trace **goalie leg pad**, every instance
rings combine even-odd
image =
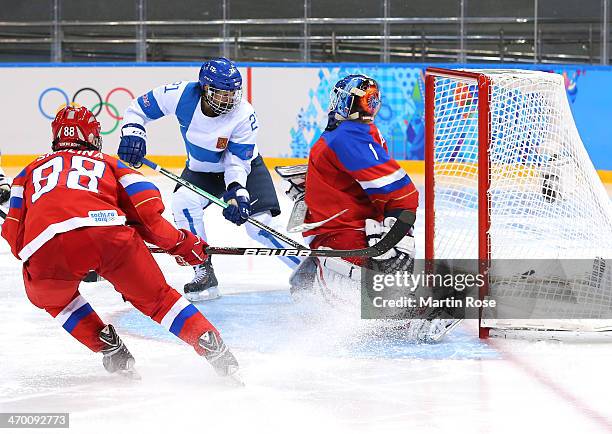
[[[290,290],[291,295],[296,299],[305,293],[311,293],[313,290],[314,281],[317,270],[317,263],[314,257],[307,257],[295,268],[289,278]]]
[[[342,310],[359,311],[361,303],[361,267],[347,261],[336,258],[314,258],[317,264],[317,268],[314,283],[314,290],[320,294],[329,304]]]
[[[296,201],[296,199],[303,199],[305,192],[305,186],[307,171],[307,163],[302,165],[286,166],[276,166],[275,169],[282,179],[289,183],[289,188],[284,192],[292,201]]]
[[[407,339],[412,342],[423,343],[436,343],[441,341],[445,335],[458,326],[462,320],[460,319],[442,319],[438,318],[433,320],[415,319],[410,320],[408,326],[408,335]]]

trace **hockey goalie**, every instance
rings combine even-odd
[[[364,248],[375,243],[388,232],[401,212],[407,210],[416,213],[420,195],[408,175],[389,154],[385,141],[374,122],[382,101],[378,83],[372,78],[362,75],[350,75],[337,82],[331,92],[327,127],[311,150],[308,165],[277,168],[277,172],[292,185],[287,194],[296,202],[289,225],[302,231],[311,248],[350,249]],[[362,273],[364,267],[383,273],[412,272],[414,264],[415,244],[412,230],[393,248],[384,254],[374,258],[352,257],[345,260],[334,258],[308,258],[293,273],[290,280],[292,295],[297,296],[306,290],[316,293],[335,306],[359,305]],[[413,319],[407,325],[413,337],[420,341],[435,341],[442,337],[448,327],[455,325],[457,321]]]

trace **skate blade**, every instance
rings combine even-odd
[[[131,380],[135,380],[137,381],[142,380],[142,376],[133,368],[126,370],[122,370],[116,371],[117,374],[125,378],[127,378]]]
[[[226,377],[229,381],[229,382],[235,386],[243,387],[247,386],[239,371],[234,372],[236,373],[230,374]]]
[[[216,288],[211,294],[211,290],[205,290],[201,292],[195,293],[189,293],[185,294],[185,297],[189,302],[207,301],[216,299],[222,296]]]
[[[434,334],[431,336],[426,338],[426,342],[433,343],[437,343],[441,341],[445,336],[453,330],[460,324],[462,320],[458,319],[459,320],[452,320],[455,322],[453,322],[447,327],[443,330],[439,332]]]

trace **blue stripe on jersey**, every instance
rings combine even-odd
[[[183,214],[187,220],[189,224],[190,230],[193,234],[197,234],[192,216],[190,214],[188,209],[186,208],[182,210]]]
[[[407,175],[394,182],[378,188],[369,188],[364,190],[368,195],[379,194],[387,194],[397,190],[405,186],[410,184],[411,180]]]
[[[120,160],[118,160],[118,168],[122,169],[126,169],[130,167],[128,166]]]
[[[250,160],[253,156],[255,144],[246,144],[229,141],[228,146],[229,151],[234,155],[238,157],[243,160]]]
[[[194,315],[198,312],[197,308],[193,304],[189,304],[189,305],[182,309],[173,321],[169,331],[178,337],[184,325],[185,321]]]
[[[187,141],[186,137],[185,140],[186,146],[189,157],[202,162],[207,162],[216,163],[220,162],[222,156],[222,152],[216,152],[208,150],[204,148],[199,147]]]
[[[218,163],[221,159],[223,153],[208,150],[195,145],[187,139],[186,135],[193,118],[195,111],[198,107],[201,96],[200,86],[198,82],[190,82],[185,88],[180,98],[175,112],[179,123],[180,129],[186,148],[188,159],[193,158],[199,161],[204,162]]]
[[[18,180],[17,179],[25,176],[26,172],[26,168],[24,168],[14,179],[14,180]]]
[[[140,182],[138,182],[128,185],[125,189],[128,195],[131,196],[144,191],[151,190],[159,191],[156,186],[152,183],[144,181]]]
[[[152,120],[158,119],[164,116],[154,96],[152,91],[150,91],[144,95],[140,96],[137,100],[140,107],[148,118]]]
[[[22,198],[18,197],[11,197],[10,200],[9,204],[9,208],[19,209],[22,208],[22,202],[23,202]]]
[[[92,312],[94,311],[88,302],[72,313],[63,325],[63,327],[67,332],[71,333],[81,320]]]
[[[379,143],[378,144],[369,133],[370,125],[351,121],[344,121],[334,130],[330,132],[326,132],[322,135],[331,150],[333,150],[341,164],[349,171],[355,171],[365,169],[382,164],[390,160],[390,156]]]

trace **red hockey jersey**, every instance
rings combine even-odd
[[[350,229],[364,229],[365,219],[374,219],[380,221],[395,210],[407,209],[415,211],[418,206],[418,192],[408,175],[389,154],[385,143],[375,125],[362,123],[357,121],[342,121],[336,129],[324,132],[312,148],[309,157],[305,201],[308,207],[305,223],[311,223],[325,220],[337,213],[347,209],[345,213],[317,228],[304,233],[307,235],[316,235]]]
[[[162,248],[169,249],[175,246],[180,237],[180,232],[161,216],[164,209],[159,190],[141,174],[114,158],[97,151],[61,150],[40,157],[25,167],[13,181],[8,215],[2,226],[2,235],[10,244],[12,253],[19,259],[25,261],[55,235],[84,227],[122,225],[127,223],[134,226],[145,240]]]

